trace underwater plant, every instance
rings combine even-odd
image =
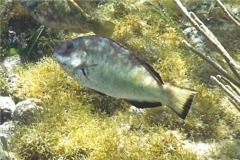
[[[0,65],[0,95],[5,95],[6,94],[8,89],[7,90],[8,86],[7,88],[8,84],[7,86],[6,73],[6,68],[2,65]]]
[[[229,100],[234,104],[239,111],[240,111],[240,78],[240,65],[236,63],[236,62],[226,50],[223,46],[214,35],[204,24],[193,12],[188,12],[186,8],[184,7],[180,1],[181,0],[175,0],[176,3],[181,10],[183,14],[187,17],[192,24],[208,41],[218,52],[228,65],[228,69],[224,69],[224,67],[219,64],[216,60],[209,56],[208,57],[206,53],[203,53],[194,47],[189,43],[185,40],[183,40],[183,42],[186,46],[203,59],[208,63],[215,69],[217,70],[220,75],[210,77],[220,88],[224,90],[227,95],[229,96]],[[222,9],[226,15],[228,19],[232,22],[238,27],[240,27],[240,21],[230,13],[222,3],[220,0],[216,0],[217,3]]]
[[[0,151],[0,159],[3,160],[11,160],[11,158],[9,152],[8,143],[5,137],[4,136],[0,136],[0,148],[4,149]]]

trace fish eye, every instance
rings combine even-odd
[[[70,42],[66,44],[66,48],[69,49],[73,49],[74,47],[73,43],[71,42]]]

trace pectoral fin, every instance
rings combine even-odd
[[[94,65],[88,65],[90,66],[84,65],[80,65],[74,69],[76,70],[80,69],[85,77],[88,78],[89,73],[89,69],[93,67],[93,69],[96,65],[97,67],[97,64],[92,64]]]
[[[88,77],[87,74],[87,69],[88,68],[84,67],[82,68],[81,69],[81,70],[84,76],[87,77]]]
[[[162,106],[162,103],[160,102],[143,102],[131,100],[124,99],[125,101],[134,106],[138,108],[150,108]]]

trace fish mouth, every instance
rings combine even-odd
[[[54,49],[55,54],[58,55],[62,55],[62,56],[66,55],[66,43],[61,44],[57,45]]]
[[[74,52],[75,45],[74,47],[74,43],[70,41],[71,42],[67,42],[57,45],[54,49],[55,53],[62,56],[68,56],[73,50]]]

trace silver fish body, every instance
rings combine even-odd
[[[173,86],[167,83],[165,85],[158,73],[148,64],[122,45],[115,42],[113,40],[97,36],[86,36],[84,37],[80,37],[68,42],[63,43],[55,47],[55,57],[59,63],[67,73],[79,82],[86,87],[106,95],[122,99],[139,108],[155,107],[163,105],[166,105],[173,109],[181,118],[185,118],[192,102],[195,92],[185,89]]]

